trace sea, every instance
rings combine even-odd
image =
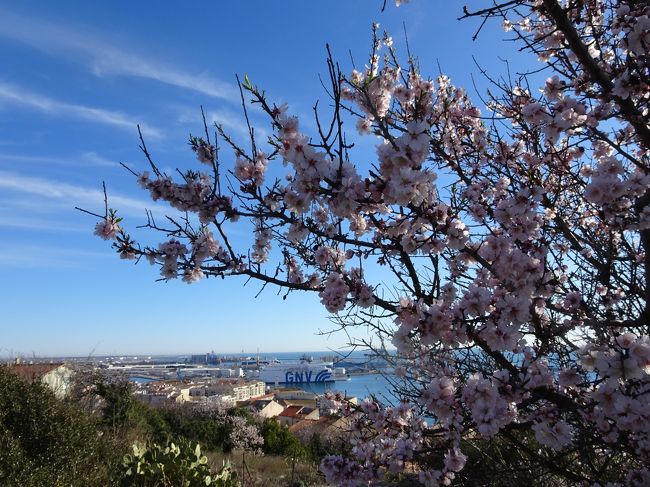
[[[313,383],[296,385],[306,391],[322,394],[327,391],[338,392],[342,393],[346,397],[354,397],[361,399],[372,396],[383,403],[395,404],[398,400],[392,390],[390,379],[390,375],[379,373],[371,373],[367,374],[358,374],[350,376],[349,380],[324,383]]]

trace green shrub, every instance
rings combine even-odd
[[[261,429],[261,433],[264,440],[263,451],[267,454],[301,457],[306,456],[306,450],[301,444],[297,437],[290,432],[288,427],[280,425],[278,421],[272,418],[266,418],[262,424]]]
[[[230,432],[224,422],[200,414],[191,407],[177,407],[163,408],[160,412],[171,438],[184,438],[190,441],[200,443],[205,448],[209,450],[221,450],[228,437]]]
[[[209,469],[207,456],[202,455],[199,443],[194,446],[188,441],[183,440],[163,446],[156,444],[145,445],[133,444],[132,453],[125,455],[123,460],[124,474],[122,482],[122,487],[156,486],[161,487],[201,487],[206,486],[229,487],[239,487],[239,483],[236,472],[232,471],[229,465],[225,465],[219,472],[213,473]]]
[[[101,434],[94,420],[73,404],[62,402],[55,397],[51,390],[39,382],[29,383],[14,374],[6,367],[0,367],[0,484],[4,487],[86,487],[115,485],[119,475],[119,460],[123,453],[119,443]]]

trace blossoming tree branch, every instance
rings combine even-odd
[[[328,93],[332,110],[326,119],[315,106],[316,130],[307,134],[288,106],[277,106],[246,78],[240,85],[243,97],[267,114],[274,134],[261,142],[250,127],[250,143],[243,148],[219,128],[220,141],[234,150],[226,162],[206,126],[205,135],[189,139],[200,166],[177,177],[162,173],[141,141],[150,170],[137,173],[138,183],[156,200],[163,200],[187,216],[160,223],[150,217],[147,226],[163,241],[152,245],[134,241],[109,205],[95,229],[124,258],[143,258],[160,267],[162,278],[193,282],[208,276],[243,276],[291,291],[313,292],[344,327],[366,326],[398,353],[385,355],[396,365],[403,402],[389,407],[369,398],[357,408],[332,395],[331,404],[350,417],[350,452],[344,457],[326,457],[320,466],[329,482],[353,486],[392,473],[417,471],[423,485],[447,485],[472,478],[466,463],[482,446],[481,462],[509,467],[495,446],[516,453],[516,463],[557,485],[650,485],[650,323],[648,269],[650,258],[650,86],[650,7],[645,0],[512,0],[465,12],[462,16],[500,22],[521,48],[539,60],[542,75],[494,77],[480,105],[445,75],[426,79],[413,58],[402,64],[389,38],[374,31],[372,52],[366,68],[344,75],[330,56]],[[375,161],[367,166],[357,159],[347,128],[354,118],[359,136],[379,137]],[[227,232],[236,223],[255,230],[251,248],[236,248]],[[279,164],[286,166],[286,178],[271,179],[266,169]],[[365,276],[379,267],[381,279],[373,283]]]

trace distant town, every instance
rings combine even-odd
[[[260,418],[276,418],[281,425],[296,429],[322,421],[329,425],[331,413],[322,398],[327,390],[340,390],[351,402],[356,403],[360,396],[385,392],[387,384],[382,378],[382,374],[391,372],[385,361],[376,355],[367,353],[343,357],[332,355],[313,356],[305,354],[296,358],[283,358],[252,356],[229,356],[209,353],[176,357],[131,356],[57,359],[27,359],[16,358],[3,364],[13,372],[30,381],[39,380],[52,389],[62,399],[69,392],[75,372],[99,373],[108,381],[128,380],[132,384],[134,397],[149,406],[158,407],[186,404],[201,405],[207,407],[245,407]],[[369,378],[375,380],[375,384],[368,382]],[[358,391],[349,394],[347,390]]]

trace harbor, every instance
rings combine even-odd
[[[233,393],[234,389],[249,384],[257,384],[258,391],[269,393],[285,390],[303,391],[314,396],[320,396],[329,391],[342,393],[346,397],[363,398],[371,395],[389,402],[394,398],[389,380],[392,370],[383,359],[373,354],[358,352],[342,355],[334,355],[323,352],[258,354],[252,356],[244,353],[226,356],[210,352],[200,355],[144,357],[96,357],[93,363],[105,376],[130,380],[142,396],[150,396],[146,402],[168,400],[178,401],[181,390],[194,390],[192,394],[186,392],[184,400],[200,401],[202,400],[236,402],[237,393]]]

